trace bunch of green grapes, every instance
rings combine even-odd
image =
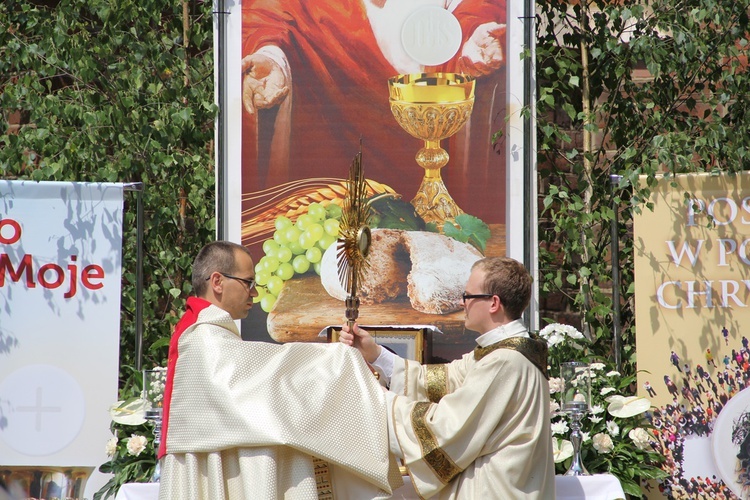
[[[286,281],[297,275],[314,272],[320,275],[320,269],[323,252],[338,239],[339,231],[339,223],[341,216],[341,207],[332,203],[325,207],[319,203],[313,202],[307,208],[307,212],[298,216],[295,222],[284,216],[280,216],[275,219],[275,231],[272,238],[265,241],[262,246],[264,254],[255,267],[258,296],[254,298],[254,302],[260,302],[261,309],[267,313],[271,310]]]

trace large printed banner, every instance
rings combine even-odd
[[[635,217],[634,233],[635,241],[636,316],[639,390],[641,395],[650,397],[655,406],[652,422],[656,428],[655,445],[663,452],[671,478],[659,487],[659,494],[673,498],[748,498],[750,494],[750,354],[747,329],[750,322],[750,172],[734,175],[689,174],[660,180],[652,195],[653,211],[646,209]]]
[[[108,407],[117,399],[119,357],[123,188],[121,184],[106,184],[0,181],[0,474],[6,482],[16,480],[33,488],[46,488],[46,498],[71,496],[71,491],[64,488],[81,487],[90,472],[106,460],[105,445],[110,436]]]
[[[360,149],[369,195],[379,197],[379,228],[411,231],[376,236],[376,244],[387,239],[383,246],[373,246],[374,259],[401,270],[386,278],[390,283],[403,282],[403,290],[379,288],[364,299],[360,321],[372,324],[432,324],[445,333],[464,334],[463,319],[457,299],[468,273],[457,275],[451,289],[432,290],[407,270],[419,268],[423,259],[439,263],[448,275],[477,253],[487,255],[510,255],[523,261],[523,251],[513,253],[506,246],[506,234],[523,227],[530,215],[523,213],[523,147],[521,53],[523,36],[522,5],[504,0],[399,0],[299,0],[262,2],[242,0],[229,15],[228,73],[230,126],[228,133],[229,154],[229,238],[249,246],[261,265],[257,270],[261,302],[243,324],[243,337],[257,339],[268,333],[276,341],[314,340],[324,326],[341,322],[345,308],[341,297],[320,283],[328,268],[336,269],[322,254],[336,238],[334,205],[343,204],[349,166]],[[475,76],[474,108],[463,127],[444,136],[440,144],[450,155],[443,169],[426,171],[415,157],[426,142],[404,130],[389,102],[389,78],[435,72]],[[480,242],[455,241],[460,253],[441,250],[455,245],[412,233],[422,231],[425,223],[413,220],[407,203],[435,195],[435,184],[422,182],[437,175],[460,210],[472,217],[461,228],[462,236],[479,235]],[[433,121],[424,131],[457,118],[451,111],[436,119],[442,110],[437,104],[420,119]],[[307,232],[307,215],[325,227]],[[417,298],[419,288],[436,299]],[[418,252],[417,245],[436,252]],[[514,245],[524,238],[520,229]]]

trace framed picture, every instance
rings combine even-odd
[[[421,363],[428,362],[431,357],[432,334],[441,332],[433,326],[425,325],[397,326],[369,325],[359,325],[372,335],[378,344],[403,358],[415,360]],[[328,326],[322,331],[321,336],[325,332],[328,342],[338,342],[340,326]]]

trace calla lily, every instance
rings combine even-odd
[[[624,397],[619,395],[613,395],[605,399],[609,404],[607,410],[611,415],[620,418],[626,418],[634,416],[646,411],[652,406],[651,402],[648,398],[635,396]]]
[[[574,450],[571,442],[567,440],[557,439],[553,439],[553,452],[554,462],[558,463],[562,462],[573,455]]]
[[[140,398],[132,398],[126,401],[119,401],[110,407],[109,411],[112,419],[114,422],[125,425],[139,425],[146,422],[145,413],[151,406],[148,401]]]

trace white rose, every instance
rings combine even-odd
[[[137,456],[144,450],[147,444],[147,438],[143,436],[134,434],[127,440],[127,447],[128,453],[132,455]]]
[[[109,458],[113,457],[117,449],[118,438],[116,437],[112,437],[107,441],[105,449],[106,453]]]
[[[628,433],[628,437],[634,442],[635,446],[641,450],[646,450],[650,448],[650,437],[649,432],[642,428],[634,428]]]
[[[593,446],[596,451],[602,454],[610,453],[614,447],[613,441],[609,435],[605,433],[599,433],[593,436],[592,441]]]
[[[561,377],[553,377],[549,379],[549,390],[550,394],[557,393],[562,391],[564,387],[564,384]]]

